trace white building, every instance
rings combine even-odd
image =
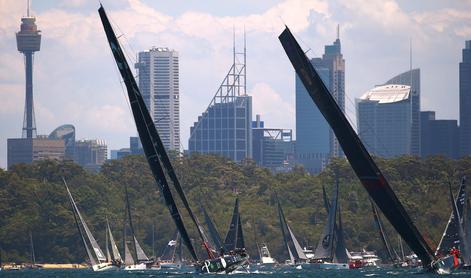
[[[370,153],[378,156],[387,157],[392,157],[412,153],[412,115],[411,92],[411,87],[406,85],[393,85],[378,86],[367,92],[359,99],[357,99],[357,123],[359,136]]]
[[[163,143],[167,150],[180,150],[180,116],[179,109],[180,105],[179,98],[179,67],[178,52],[165,48],[153,48],[148,51],[140,52],[138,56],[138,61],[135,66],[138,71],[139,87],[149,111]]]

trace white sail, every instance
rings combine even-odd
[[[297,254],[297,257],[301,259],[306,260],[308,259],[302,249],[300,245],[290,228],[288,224],[287,223],[287,227],[290,234],[291,240],[292,240],[295,247],[295,250]]]
[[[124,262],[126,266],[134,265],[135,263],[130,251],[126,242],[124,244],[124,251],[125,249],[124,256]]]
[[[92,246],[92,248],[99,262],[106,262],[106,259],[101,249],[93,236],[86,223],[81,215],[80,211],[79,211],[67,185],[64,180],[69,197],[70,198],[74,208],[80,220],[84,230]]]
[[[291,264],[295,265],[293,264],[295,264],[295,259],[290,248],[288,247],[290,246],[287,246],[290,259]]]
[[[109,223],[107,223],[110,242],[111,246],[112,256],[114,260],[118,261],[122,261],[121,255],[120,254],[113,236],[110,228]]]
[[[148,261],[149,259],[139,244],[135,236],[134,237],[134,238],[136,249],[137,260],[140,261]]]

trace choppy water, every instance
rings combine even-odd
[[[253,267],[249,273],[239,273],[227,275],[218,275],[218,277],[223,277],[227,276],[232,278],[241,277],[245,278],[250,277],[270,278],[275,277],[295,277],[299,278],[310,277],[328,277],[339,278],[362,277],[412,277],[417,278],[438,276],[436,275],[422,272],[420,269],[370,269],[344,270],[300,270],[292,268],[282,268],[264,269],[254,270]],[[95,272],[85,269],[79,270],[30,270],[8,271],[0,271],[0,277],[37,277],[41,278],[46,277],[68,277],[72,278],[85,277],[173,277],[181,278],[199,276],[204,276],[182,271],[154,271],[156,270],[127,272],[123,271],[111,272]],[[458,277],[471,277],[471,273],[454,273],[453,276]]]

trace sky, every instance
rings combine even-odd
[[[458,67],[465,41],[471,39],[471,0],[332,0],[237,0],[231,1],[209,0],[101,0],[128,55],[129,63],[134,63],[137,53],[154,47],[168,47],[179,52],[182,148],[187,148],[190,126],[206,108],[230,67],[232,58],[233,30],[235,30],[236,47],[242,47],[244,28],[247,36],[247,89],[253,100],[253,115],[260,113],[266,127],[295,129],[295,73],[277,38],[286,24],[293,32],[309,57],[322,56],[324,45],[333,43],[336,37],[336,25],[340,24],[340,38],[346,65],[346,113],[355,126],[355,100],[368,90],[409,69],[410,40],[412,44],[412,67],[421,69],[421,110],[435,110],[439,119],[457,119],[459,114],[459,90]],[[31,11],[42,34],[41,49],[34,57],[34,106],[38,134],[48,134],[59,125],[72,124],[76,127],[76,139],[103,139],[108,143],[108,150],[129,147],[129,137],[137,134],[121,81],[97,13],[99,2],[95,0],[32,0]],[[7,138],[21,138],[25,96],[23,55],[17,51],[15,34],[19,29],[21,17],[26,15],[26,0],[0,0],[0,168],[7,168]]]

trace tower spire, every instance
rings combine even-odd
[[[337,24],[337,40],[339,40],[339,24]]]
[[[30,0],[27,0],[27,17],[30,17]]]

